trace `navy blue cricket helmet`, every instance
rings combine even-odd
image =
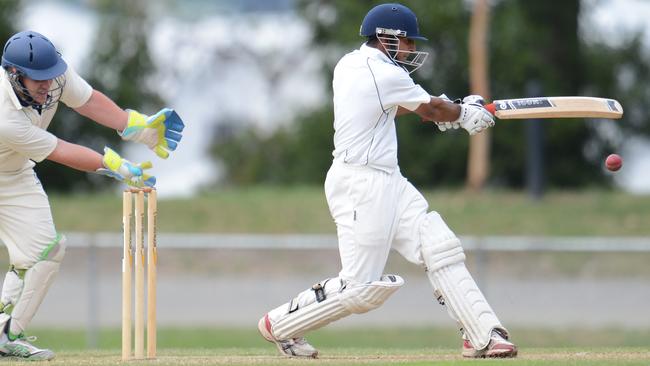
[[[17,73],[37,81],[54,79],[62,75],[66,71],[67,65],[55,47],[49,39],[39,33],[32,31],[24,31],[16,34],[9,38],[4,47],[1,62],[2,67],[8,70],[12,68],[16,69]]]
[[[423,40],[428,40],[420,34],[416,15],[407,7],[400,4],[393,3],[377,5],[370,10],[364,18],[360,30],[360,35],[367,37],[373,36],[377,34],[377,28],[382,29],[395,31],[399,31],[399,35],[410,39]]]

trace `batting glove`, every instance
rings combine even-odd
[[[451,123],[458,123],[463,129],[467,130],[470,135],[474,135],[486,129],[495,125],[495,122],[492,115],[483,107],[484,103],[484,99],[479,95],[471,95],[463,98],[461,105],[461,112],[459,118]]]
[[[169,155],[169,151],[174,151],[181,139],[184,126],[183,121],[173,109],[165,108],[150,117],[133,110],[128,110],[128,120],[126,128],[120,134],[123,140],[139,142],[144,144],[156,153],[161,158],[166,159]]]
[[[149,187],[153,187],[156,182],[156,177],[144,174],[144,170],[152,168],[152,163],[148,161],[140,164],[135,164],[123,158],[113,150],[107,147],[104,148],[103,164],[104,168],[97,169],[96,173],[111,177],[130,186],[141,188],[146,186]]]

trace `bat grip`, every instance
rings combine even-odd
[[[494,103],[491,103],[484,105],[484,108],[493,115],[495,115],[496,109],[496,107]]]

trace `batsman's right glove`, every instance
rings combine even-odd
[[[435,122],[436,125],[441,132],[443,132],[449,130],[456,129],[460,128],[460,123],[456,122],[447,121],[443,122]],[[459,104],[461,102],[460,99],[459,99],[455,101],[451,101],[444,93],[437,97],[451,103],[455,103]]]
[[[149,187],[153,187],[156,182],[156,177],[145,174],[144,171],[152,167],[152,163],[149,161],[139,164],[135,164],[123,158],[117,153],[108,147],[105,147],[102,161],[104,168],[97,169],[96,173],[111,177],[130,186],[141,188],[146,186]]]

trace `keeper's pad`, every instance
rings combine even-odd
[[[15,273],[19,274],[23,271],[24,275],[22,282],[22,288],[16,299],[8,299],[13,306],[11,313],[10,333],[14,335],[18,335],[22,333],[31,321],[45,296],[58,270],[65,253],[65,238],[58,235],[54,242],[43,251],[38,261],[30,268],[22,270],[16,268]],[[5,292],[3,288],[3,304]]]
[[[4,330],[6,325],[9,321],[11,318],[12,317],[8,314],[3,312],[1,313],[0,314],[0,343],[2,343],[2,341],[1,340],[3,335],[5,335]]]
[[[2,291],[0,298],[0,310],[4,313],[11,314],[14,306],[20,296],[23,286],[23,280],[26,270],[19,270],[11,266],[10,270],[6,273],[3,284]]]
[[[312,288],[302,292],[289,302],[278,307],[268,313],[273,335],[278,340],[283,340],[301,337],[307,332],[324,326],[334,321],[353,313],[364,313],[379,307],[400,287],[404,284],[404,280],[398,275],[383,275],[380,280],[367,283],[361,283],[335,278],[328,279],[320,283],[315,284]]]
[[[489,305],[464,264],[465,256],[459,240],[436,212],[431,212],[426,215],[420,228],[423,259],[427,267],[427,274],[434,288],[437,299],[442,305],[447,307],[448,312],[455,320],[461,324],[462,330],[475,348],[480,349],[487,347],[493,329],[497,328],[506,331]]]

